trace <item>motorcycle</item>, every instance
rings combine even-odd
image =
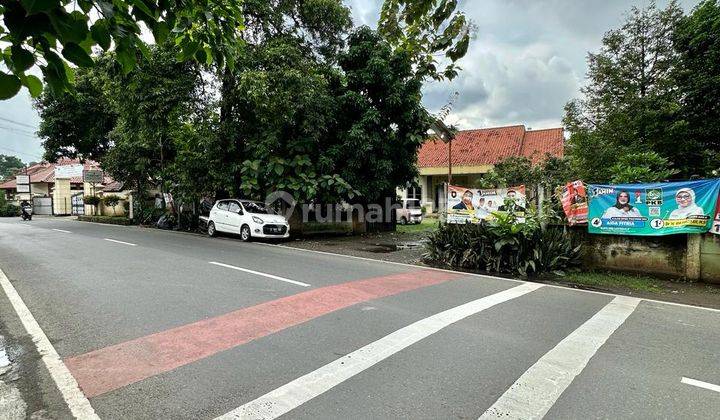
[[[26,206],[22,206],[21,211],[21,216],[23,221],[28,220],[32,220],[32,215],[33,209],[32,211],[32,206],[28,205]]]

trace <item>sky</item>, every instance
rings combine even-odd
[[[460,130],[507,125],[523,124],[534,129],[560,127],[564,105],[572,98],[578,97],[587,69],[586,59],[588,51],[598,51],[604,33],[620,25],[625,14],[633,5],[643,7],[649,5],[650,0],[460,0],[459,7],[477,27],[467,54],[459,63],[462,68],[458,77],[451,81],[428,83],[423,90],[423,102],[427,109],[435,113],[452,99],[454,92],[458,92],[452,110],[444,122],[456,125]],[[43,151],[41,141],[33,134],[37,129],[39,119],[25,88],[15,98],[0,102],[0,154],[16,155],[26,162],[40,160]],[[376,27],[382,0],[344,0],[351,9],[355,24]],[[700,1],[694,0],[682,0],[678,3],[688,12]],[[666,6],[667,0],[657,0],[658,7]]]

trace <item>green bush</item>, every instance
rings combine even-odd
[[[113,215],[116,215],[116,211],[115,209],[116,207],[119,203],[121,199],[119,196],[115,195],[107,195],[102,198],[102,202],[103,202],[105,206],[110,206],[113,210]]]
[[[4,205],[0,206],[0,217],[15,217],[20,215],[20,209],[19,207],[9,203],[5,203]]]
[[[81,221],[100,223],[108,224],[123,225],[132,225],[133,221],[125,217],[105,216],[78,216],[78,220]]]
[[[20,215],[20,209],[19,207],[9,203],[8,204],[4,195],[4,192],[0,191],[0,217],[14,217]]]
[[[496,221],[479,224],[444,224],[429,235],[424,259],[429,262],[460,268],[477,269],[495,273],[503,273],[530,276],[550,272],[562,274],[562,271],[579,262],[580,246],[560,228],[553,227],[541,230],[539,217],[529,212],[525,222],[519,222],[513,214],[503,215],[499,213]]]

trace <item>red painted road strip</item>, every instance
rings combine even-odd
[[[87,397],[93,397],[194,362],[220,352],[330,313],[363,302],[453,280],[462,275],[430,270],[412,272],[379,277],[319,288],[235,311],[216,317],[178,327],[66,359],[65,363]]]

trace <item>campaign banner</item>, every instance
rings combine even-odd
[[[459,224],[472,223],[479,223],[483,220],[491,220],[495,218],[495,214],[507,212],[505,201],[508,197],[514,201],[514,210],[521,220],[524,215],[526,206],[526,195],[524,186],[502,189],[473,189],[457,186],[448,186],[447,209],[447,223],[455,223]]]
[[[720,235],[720,196],[719,194],[717,201],[714,220],[712,226],[710,230],[710,232],[715,234]]]
[[[720,187],[720,179],[644,184],[594,185],[588,186],[590,200],[588,217],[590,221],[588,229],[590,233],[653,236],[686,233],[705,233],[710,229],[715,211]]]
[[[575,181],[566,184],[562,189],[560,197],[564,212],[570,226],[583,224],[587,224],[588,206],[588,200],[586,187],[582,181]]]

